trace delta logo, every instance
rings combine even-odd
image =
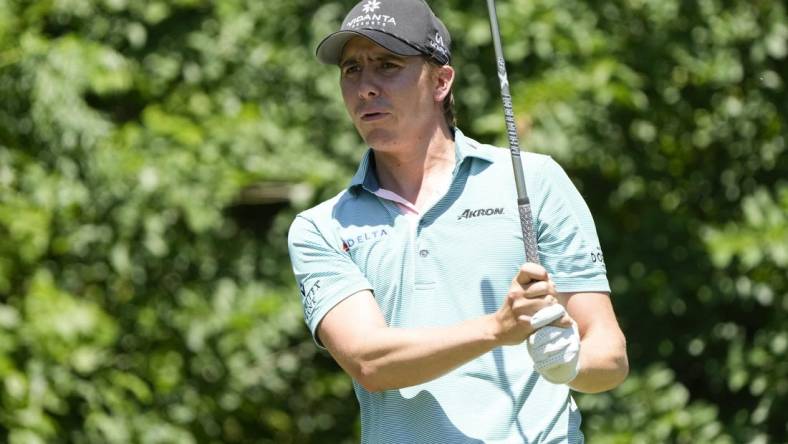
[[[372,241],[376,241],[388,235],[388,231],[384,228],[382,229],[369,231],[355,236],[343,239],[342,245],[342,249],[345,253],[361,245]]]
[[[375,11],[381,7],[381,2],[374,0],[370,0],[362,6],[362,11],[364,14],[357,16],[348,22],[345,26],[346,28],[373,27],[385,27],[389,24],[393,26],[397,25],[395,18],[391,16],[383,14],[376,14]]]
[[[478,209],[474,210],[470,209],[465,209],[457,218],[457,220],[468,219],[483,216],[502,215],[504,212],[504,208],[488,208],[484,209]]]

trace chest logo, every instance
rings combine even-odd
[[[469,209],[465,209],[457,218],[457,220],[466,219],[470,219],[476,217],[483,216],[500,215],[504,213],[504,208],[488,208],[484,209],[475,209],[477,210]]]
[[[384,227],[383,229],[373,230],[362,233],[352,237],[344,238],[342,245],[342,250],[346,252],[360,245],[371,241],[375,241],[380,239],[388,235],[387,231]]]

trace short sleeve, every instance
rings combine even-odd
[[[300,289],[305,320],[318,346],[322,347],[317,334],[319,323],[329,310],[344,299],[359,291],[373,288],[347,253],[342,250],[342,245],[333,245],[312,221],[299,214],[291,225],[288,237],[288,248],[295,277]]]
[[[540,172],[540,189],[537,195],[541,199],[535,212],[538,234],[538,247],[542,264],[548,271],[560,292],[610,292],[602,250],[591,213],[585,201],[563,169],[551,158],[547,158]]]

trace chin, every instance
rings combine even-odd
[[[363,132],[359,131],[366,144],[371,147],[380,150],[385,150],[390,144],[396,144],[398,137],[396,131],[386,128],[373,128],[375,129],[370,129]]]

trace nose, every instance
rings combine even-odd
[[[378,96],[380,92],[378,84],[373,72],[369,69],[362,69],[360,73],[358,94],[359,93],[359,98],[366,99],[372,98]]]

